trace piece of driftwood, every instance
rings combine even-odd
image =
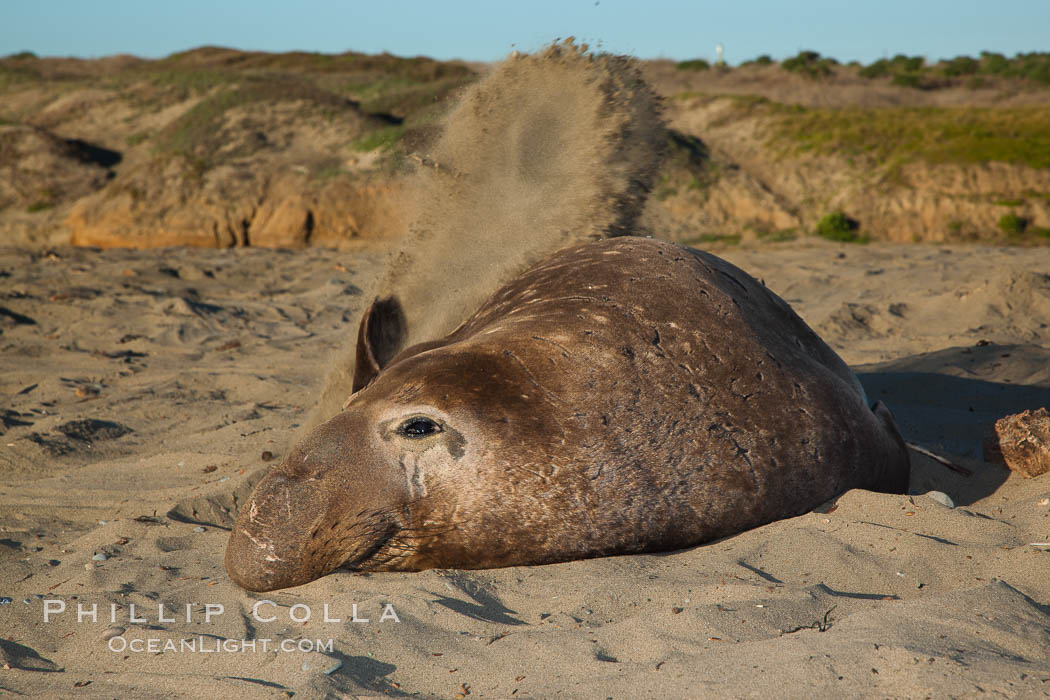
[[[935,461],[953,471],[968,477],[973,475],[973,471],[965,467],[959,465],[936,453],[913,442],[905,442],[907,447]]]

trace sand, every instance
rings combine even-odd
[[[50,253],[0,250],[0,393],[4,397],[0,466],[0,690],[57,697],[375,696],[464,697],[908,696],[1050,696],[1050,476],[1026,480],[982,459],[981,439],[995,418],[1050,402],[1050,249],[829,244],[806,241],[718,251],[780,293],[857,370],[869,394],[891,405],[906,437],[975,472],[967,478],[916,454],[910,496],[851,491],[811,513],[686,551],[500,570],[332,575],[293,590],[249,595],[227,579],[221,562],[232,514],[263,469],[280,461],[323,384],[327,355],[353,338],[359,314],[382,275],[382,251],[165,250],[141,252],[60,248]],[[954,508],[924,494],[946,492]],[[98,614],[77,619],[77,605]]]

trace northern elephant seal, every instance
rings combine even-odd
[[[909,465],[906,449],[888,410],[879,403],[869,409],[861,387],[843,361],[778,297],[741,270],[710,254],[644,238],[622,237],[561,250],[502,287],[470,319],[444,339],[396,351],[405,333],[404,316],[394,298],[375,302],[361,323],[355,390],[341,413],[314,430],[261,482],[238,517],[226,552],[226,567],[233,580],[249,590],[264,591],[306,583],[341,567],[355,571],[417,570],[435,567],[480,568],[547,563],[605,555],[684,548],[803,512],[853,487],[900,493],[907,488]]]

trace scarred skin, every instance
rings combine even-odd
[[[247,590],[264,591],[304,584],[340,568],[363,571],[482,568],[545,563],[624,553],[671,550],[695,545],[804,512],[852,487],[902,493],[909,483],[907,451],[888,410],[880,404],[870,408],[852,372],[782,300],[745,273],[713,255],[647,239],[624,237],[590,243],[561,251],[503,287],[470,320],[446,338],[396,352],[405,328],[396,300],[377,300],[362,320],[354,392],[341,413],[311,432],[259,485],[239,515],[228,545],[225,564],[232,579]]]

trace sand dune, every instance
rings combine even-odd
[[[868,393],[892,406],[907,437],[976,472],[968,478],[915,454],[911,496],[851,491],[814,512],[687,551],[501,570],[329,576],[308,585],[263,596],[249,595],[227,580],[221,560],[232,513],[263,468],[283,456],[323,384],[327,352],[345,343],[381,274],[379,252],[225,250],[0,252],[0,392],[5,398],[0,451],[0,596],[9,601],[0,607],[0,688],[19,693],[68,697],[160,697],[377,695],[550,697],[791,696],[1042,696],[1050,693],[1050,480],[1025,480],[981,459],[981,439],[995,417],[1050,404],[1050,254],[1046,250],[800,243],[720,251],[785,297],[859,373]],[[132,651],[132,639],[221,644],[223,640],[334,640],[327,651]],[[98,605],[98,619],[77,621],[76,605]],[[43,623],[47,599],[67,606]],[[222,604],[225,612],[205,622],[205,604]],[[954,509],[924,494],[933,489],[950,496]],[[389,603],[399,620],[378,621]],[[130,604],[145,621],[129,622]]]

